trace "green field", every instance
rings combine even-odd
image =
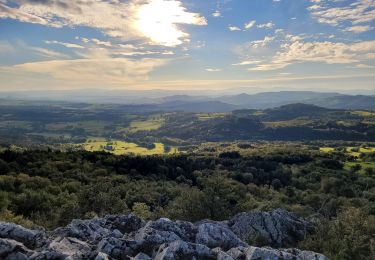
[[[218,118],[222,118],[226,116],[227,115],[229,114],[227,113],[199,113],[197,114],[198,120],[202,121],[206,121],[212,119]]]
[[[370,168],[375,170],[375,162],[365,162],[360,161],[356,162],[345,162],[344,165],[344,169],[349,170],[353,168],[354,166],[359,165],[361,166],[361,170],[360,168],[359,173],[365,173],[365,169]]]
[[[353,115],[357,115],[367,117],[375,117],[375,112],[371,111],[355,111],[351,112]]]
[[[108,141],[103,138],[96,138],[94,139],[89,139],[86,143],[82,144],[83,149],[89,151],[106,151],[118,155],[132,154],[141,155],[151,155],[170,154],[174,154],[178,153],[178,148],[172,146],[168,152],[166,152],[166,148],[164,144],[160,143],[154,143],[155,148],[151,149],[139,146],[138,144],[127,142],[116,140]]]
[[[345,148],[346,152],[354,156],[360,157],[358,156],[362,153],[368,153],[375,152],[375,147],[350,147],[350,146]],[[334,147],[320,147],[320,151],[326,153],[332,152],[336,150],[335,149]]]
[[[145,121],[133,121],[130,123],[130,127],[128,129],[129,132],[133,133],[141,131],[150,131],[159,129],[165,122],[165,119],[163,118],[152,118]]]
[[[336,149],[335,148],[329,147],[320,147],[320,151],[324,153],[327,153],[332,152]]]
[[[361,169],[357,172],[361,173],[365,173],[366,169],[370,168],[375,169],[375,162],[369,162],[363,161],[360,157],[361,153],[374,153],[375,151],[375,147],[353,147],[347,146],[349,147],[345,147],[345,153],[354,157],[356,157],[355,161],[348,161],[344,162],[344,167],[346,170],[350,170],[357,165],[361,165]],[[335,151],[335,148],[331,147],[322,147],[321,146],[320,151],[324,153],[329,153]]]
[[[363,119],[362,123],[367,124],[374,125],[375,123],[375,112],[371,111],[353,111],[352,114],[358,116],[363,117]]]
[[[359,157],[361,153],[368,153],[375,152],[375,147],[359,147],[361,148],[353,147],[347,147],[346,150],[346,152],[350,153],[352,156]],[[356,150],[357,148],[358,150],[358,151]]]
[[[282,121],[268,122],[264,122],[264,125],[269,128],[285,127],[296,126],[303,126],[309,124],[313,122],[312,120],[299,119],[295,119],[293,120]]]

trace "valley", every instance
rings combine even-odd
[[[186,111],[183,106],[175,110],[152,109],[147,105],[95,104],[86,103],[17,101],[0,103],[0,221],[0,236],[18,239],[1,232],[1,228],[16,230],[22,228],[5,222],[11,222],[30,228],[41,226],[48,230],[42,235],[51,237],[48,243],[61,243],[67,248],[71,247],[68,236],[62,241],[55,237],[62,226],[68,230],[79,219],[82,228],[107,218],[133,218],[133,214],[145,220],[144,229],[165,219],[189,221],[188,225],[200,228],[202,219],[209,219],[214,223],[241,216],[257,216],[278,222],[278,213],[300,221],[313,228],[302,236],[288,235],[280,245],[268,233],[270,227],[261,225],[247,237],[241,236],[243,245],[252,245],[240,254],[249,255],[249,250],[258,250],[263,253],[290,255],[289,249],[265,251],[264,246],[295,247],[305,251],[293,251],[294,257],[300,254],[316,254],[334,259],[353,259],[372,256],[372,239],[375,229],[375,118],[372,110],[333,109],[302,103],[294,103],[266,109],[237,109],[225,112],[209,112],[198,107],[195,112]],[[140,225],[137,236],[130,238],[138,246],[132,251],[119,240],[113,241],[123,252],[155,254],[143,247],[144,240],[138,240],[143,231]],[[89,240],[90,245],[116,258],[121,258],[116,251],[100,248],[110,238],[105,236],[99,244]],[[35,248],[34,254],[55,253],[54,249],[42,247]],[[191,246],[191,241],[180,238],[173,243]],[[164,240],[164,230],[173,223],[156,230]],[[279,236],[291,233],[289,224],[276,224],[288,226]],[[88,243],[79,233],[73,233],[82,243]],[[217,252],[211,250],[206,253],[215,260]],[[199,246],[212,246],[209,242],[199,241]],[[88,254],[96,255],[98,251],[86,250]],[[83,248],[74,253],[81,256]],[[156,243],[154,250],[164,245]],[[110,227],[98,225],[98,229]],[[218,244],[225,250],[226,244]],[[193,232],[190,236],[199,236]]]

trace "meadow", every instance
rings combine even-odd
[[[358,147],[348,146],[346,147],[341,147],[337,148],[331,147],[320,147],[320,151],[323,153],[327,153],[342,152],[348,156],[347,160],[343,162],[345,169],[349,171],[356,171],[359,173],[363,174],[367,171],[373,171],[375,168],[375,162],[364,159],[367,156],[375,154],[375,147],[364,147],[362,146]]]
[[[153,155],[174,154],[178,154],[178,148],[174,147],[168,147],[161,143],[154,143],[148,147],[142,147],[135,143],[127,142],[119,140],[107,140],[103,138],[89,138],[84,144],[80,145],[84,150],[92,152],[105,151],[117,155],[125,155],[129,154],[140,155]]]
[[[164,123],[165,125],[165,119],[162,117],[152,117],[144,121],[141,121],[135,120],[131,122],[129,127],[126,130],[130,132],[131,133],[135,133],[141,131],[150,131],[159,129]]]

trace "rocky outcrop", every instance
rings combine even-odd
[[[283,247],[294,246],[299,241],[303,239],[307,234],[313,230],[313,225],[309,222],[300,218],[298,218],[284,209],[278,209],[270,212],[264,212],[256,211],[239,214],[230,220],[228,221],[228,225],[233,232],[241,239],[244,241],[253,242],[257,239],[261,238],[267,241],[269,245],[276,247]]]
[[[107,260],[116,259],[123,260],[127,259],[140,260],[155,259],[159,260],[186,259],[208,260],[213,259],[223,260],[248,259],[275,259],[326,260],[325,256],[312,252],[295,249],[279,249],[287,245],[295,245],[312,228],[310,223],[291,214],[284,210],[279,209],[269,212],[262,212],[254,211],[240,214],[228,221],[217,222],[207,220],[195,224],[183,221],[172,221],[166,218],[146,222],[132,214],[120,216],[110,216],[88,220],[73,220],[69,225],[52,231],[30,230],[11,223],[0,222],[0,259],[11,260],[23,259],[42,260],[67,259],[71,260],[80,259]],[[279,250],[269,247],[255,247],[252,241],[260,235]]]
[[[225,223],[212,222],[203,223],[198,225],[198,230],[195,241],[199,244],[203,244],[211,248],[219,247],[225,250],[228,250],[235,247],[248,245],[240,239]]]

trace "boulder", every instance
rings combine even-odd
[[[216,256],[216,259],[219,260],[234,260],[234,258],[220,248],[219,247],[217,248],[212,249],[212,250]]]
[[[166,218],[162,218],[155,221],[150,221],[142,228],[138,230],[135,234],[134,239],[139,243],[141,248],[143,252],[153,254],[158,248],[161,244],[175,241],[180,240],[191,242],[195,241],[195,235],[197,231],[196,227],[191,223],[178,221],[174,222]]]
[[[203,245],[196,244],[183,241],[180,240],[169,243],[164,244],[159,247],[159,249],[154,258],[156,260],[166,260],[185,259],[208,260],[212,259],[216,259],[214,252],[207,247]]]
[[[235,247],[237,248],[232,248],[226,252],[226,253],[234,259],[238,260],[242,260],[246,259],[245,253],[244,253],[246,249],[245,247]]]
[[[57,254],[55,255],[61,255],[67,258],[74,259],[89,259],[93,254],[92,249],[87,243],[75,238],[67,237],[61,238],[63,237],[59,237],[52,241],[47,248],[48,252],[53,252]]]
[[[152,260],[152,258],[147,255],[143,253],[140,253],[135,256],[136,257],[131,258],[131,260]]]
[[[290,254],[290,253],[275,249],[269,248],[264,248],[252,247],[247,248],[245,251],[246,260],[256,260],[260,259],[275,260],[283,259],[284,260],[296,260],[296,259],[295,255]]]
[[[266,240],[270,246],[279,247],[285,247],[294,246],[305,237],[307,233],[313,230],[312,224],[302,219],[297,217],[283,209],[277,209],[269,212],[253,211],[236,215],[235,217],[228,221],[228,225],[233,232],[243,241],[250,243],[248,244],[254,243],[255,240],[260,237]]]
[[[99,252],[95,258],[94,260],[110,260],[111,258],[106,254],[102,252]]]
[[[73,257],[68,257],[62,253],[52,251],[44,250],[42,252],[34,253],[30,258],[30,260],[54,260],[67,259],[71,260],[72,258]]]
[[[103,218],[99,218],[87,220],[81,220],[77,219],[73,220],[70,224],[65,227],[56,229],[53,233],[56,236],[63,236],[74,237],[79,239],[85,241],[96,243],[100,241],[106,237],[112,237],[121,238],[123,234],[132,232],[136,231],[145,225],[144,221],[133,214],[126,215],[109,215]]]
[[[155,229],[149,226],[146,226],[137,232],[135,236],[135,240],[140,244],[140,247],[143,252],[153,254],[154,252],[158,247],[160,245],[164,243],[180,240],[180,237],[173,232],[169,231],[163,231]]]
[[[325,256],[321,254],[315,252],[309,251],[304,251],[297,249],[285,249],[282,251],[288,252],[296,256],[297,259],[306,260],[327,260],[329,259]]]
[[[196,233],[196,238],[195,242],[198,244],[202,244],[207,246],[211,248],[219,247],[223,249],[223,250],[227,250],[234,247],[243,246],[247,246],[247,244],[243,242],[230,229],[225,223],[215,222],[207,222],[199,225],[197,235]]]
[[[0,222],[0,238],[6,238],[20,242],[30,248],[33,248],[41,246],[45,243],[46,243],[46,237],[44,233],[39,231],[33,230],[28,229],[18,225],[12,223]]]
[[[124,215],[110,215],[105,217],[105,227],[108,229],[113,230],[117,230],[122,233],[124,234],[133,232],[138,230],[144,226],[145,226],[145,221],[141,219],[134,214],[130,213],[132,214]]]
[[[129,240],[116,238],[112,237],[108,237],[99,242],[97,249],[99,251],[105,253],[111,257],[115,258],[116,259],[126,259],[130,258],[127,256],[132,256],[138,247],[138,245],[135,241],[131,241]]]
[[[105,225],[105,220],[97,218],[98,219],[83,220],[75,219],[69,224],[65,227],[54,230],[52,234],[55,236],[68,237],[73,237],[85,241],[91,242],[93,243],[98,242],[111,234],[110,230],[104,227]]]
[[[8,260],[13,259],[20,259],[18,260],[28,259],[34,252],[30,250],[21,243],[17,241],[9,239],[0,239],[0,259]]]

